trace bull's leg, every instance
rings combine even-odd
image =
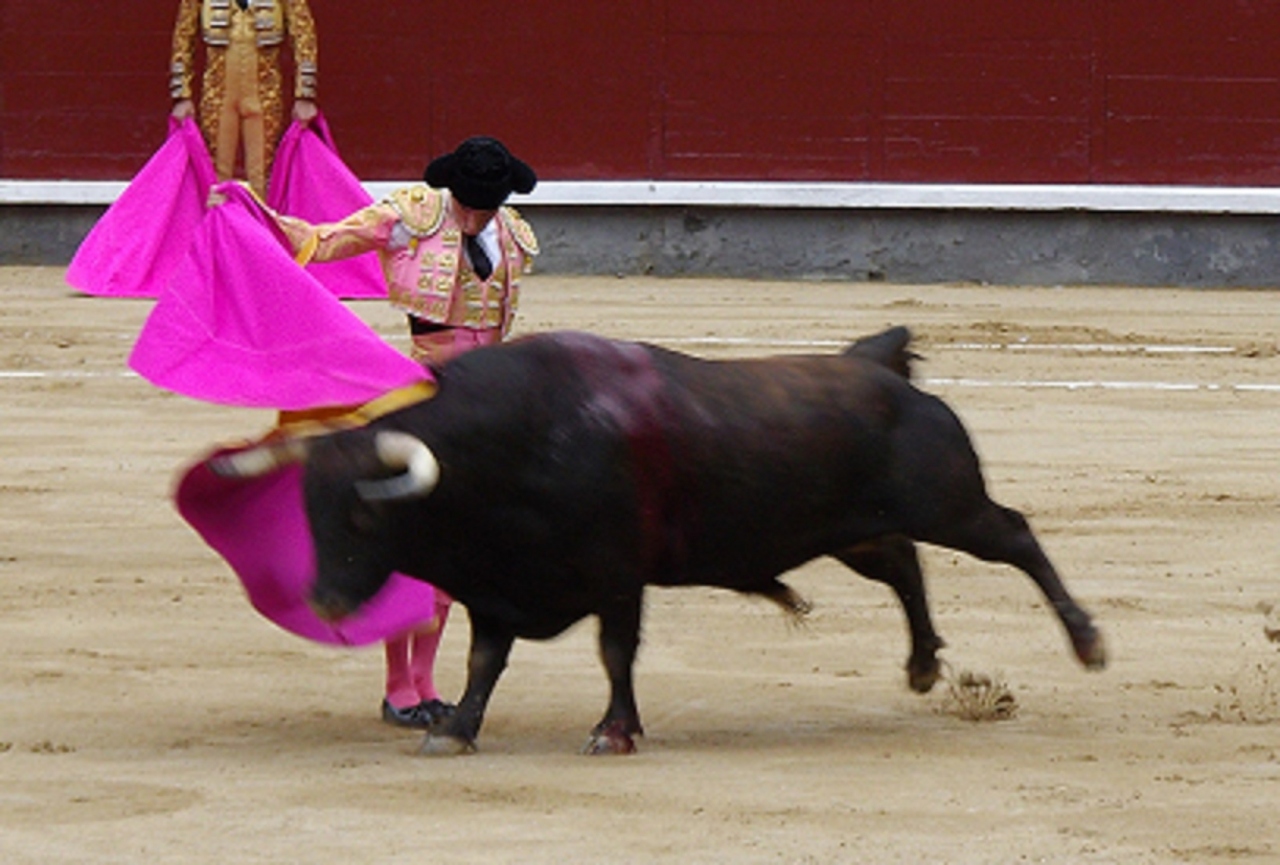
[[[907,537],[898,535],[883,538],[841,551],[834,555],[838,560],[867,578],[887,584],[897,593],[907,618],[912,644],[911,652],[907,665],[909,686],[918,693],[927,693],[940,678],[940,665],[936,654],[945,644],[935,631],[928,606],[923,575],[914,543]]]
[[[602,659],[610,684],[610,700],[604,717],[594,728],[584,752],[590,754],[626,754],[635,752],[634,736],[643,734],[633,688],[633,667],[638,648],[642,606],[642,595],[638,592],[633,596],[624,596],[613,599],[598,615],[600,625],[599,644]]]
[[[473,751],[488,702],[499,678],[506,666],[514,641],[514,635],[502,625],[481,616],[471,615],[472,638],[469,653],[467,681],[464,693],[454,714],[428,732],[419,752],[426,755],[452,755]]]
[[[1102,669],[1106,663],[1105,642],[1090,616],[1070,595],[1022,514],[991,502],[989,507],[970,520],[957,524],[936,540],[940,544],[967,552],[981,559],[1006,563],[1015,566],[1030,576],[1052,606],[1067,632],[1079,661],[1090,669]]]

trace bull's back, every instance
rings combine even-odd
[[[530,518],[548,555],[561,557],[568,573],[579,564],[568,558],[593,551],[573,545],[575,538],[625,552],[652,582],[749,586],[815,557],[893,528],[902,520],[901,491],[903,476],[927,477],[932,461],[954,453],[956,441],[970,458],[963,430],[947,408],[880,362],[856,353],[711,362],[654,346],[611,341],[584,334],[561,333],[532,336],[503,346],[468,353],[444,368],[440,397],[451,417],[480,413],[456,432],[460,459],[473,460],[475,450],[508,455],[513,475],[489,483],[491,497],[541,503]],[[583,522],[600,527],[584,535]]]
[[[854,356],[784,357],[744,361],[705,361],[653,348],[653,362],[666,383],[665,430],[673,461],[675,524],[681,526],[684,570],[673,579],[733,586],[750,585],[837,548],[856,531],[879,532],[876,518],[888,497],[886,469],[897,455],[902,424],[919,394],[902,377],[879,364]]]

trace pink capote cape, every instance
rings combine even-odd
[[[190,117],[180,122],[170,118],[168,137],[89,232],[72,259],[65,277],[68,283],[86,294],[115,297],[159,297],[183,257],[194,231],[204,216],[208,191],[215,183],[215,169],[197,125]]]
[[[162,294],[205,214],[208,193],[217,181],[212,159],[194,119],[170,120],[167,139],[88,233],[68,267],[66,282],[83,292],[97,296],[156,298]],[[278,146],[268,190],[268,203],[273,209],[314,223],[340,220],[372,203],[372,199],[339,156],[323,115],[318,115],[307,127],[293,122]],[[338,298],[385,298],[387,290],[375,252],[350,259],[309,265],[309,271]]]
[[[219,477],[208,468],[209,458],[235,449],[224,448],[183,471],[173,497],[181,515],[235,571],[255,609],[277,625],[297,635],[318,642],[354,646],[384,640],[425,624],[435,615],[435,592],[428,583],[395,573],[372,600],[351,616],[337,623],[320,620],[309,607],[306,600],[315,578],[314,548],[303,505],[300,466],[291,466],[260,478],[242,480]]]
[[[267,197],[268,205],[278,212],[298,217],[312,223],[321,223],[338,221],[373,203],[372,198],[340,158],[323,114],[318,115],[305,126],[294,121],[282,137],[274,159]],[[387,297],[386,282],[376,253],[371,252],[348,259],[331,262],[314,262],[306,268],[338,297],[347,299]]]
[[[423,380],[427,374],[421,366],[385,342],[290,256],[288,244],[252,193],[240,183],[229,182],[215,188],[227,201],[211,210],[196,231],[187,254],[146,321],[129,358],[129,365],[153,384],[196,399],[228,405],[293,410],[360,404],[389,390]]]
[[[383,341],[290,257],[286,243],[252,194],[240,184],[230,183],[217,187],[227,202],[211,210],[195,233],[190,250],[146,322],[131,355],[130,366],[154,384],[197,399],[237,406],[296,409],[364,404],[402,386],[430,380],[428,371]],[[357,645],[391,637],[435,617],[435,592],[429,584],[397,574],[360,612],[336,625],[317,618],[306,603],[315,575],[314,551],[301,493],[301,471],[296,466],[259,478],[240,480],[218,477],[209,470],[206,458],[183,472],[174,494],[179,513],[237,573],[254,607],[271,621],[300,636],[325,643]]]

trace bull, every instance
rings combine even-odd
[[[910,688],[926,693],[940,677],[940,639],[931,620],[916,544],[929,543],[1021,569],[1036,583],[1058,616],[1081,663],[1091,670],[1105,666],[1104,641],[1087,612],[1071,597],[1023,515],[988,498],[978,457],[960,420],[944,402],[911,384],[910,333],[901,326],[855,342],[841,353],[712,362],[658,347],[570,332],[535,335],[462,355],[438,370],[438,395],[351,430],[280,442],[220,457],[215,470],[228,475],[261,474],[298,460],[305,463],[303,493],[317,553],[313,605],[327,617],[342,617],[372,597],[394,571],[429,581],[468,607],[471,635],[465,690],[455,713],[427,734],[425,754],[473,751],[488,704],[516,639],[546,640],[592,614],[598,619],[600,652],[610,685],[607,709],[588,740],[589,753],[628,753],[643,730],[632,686],[645,586],[705,585],[766,598],[797,617],[809,607],[780,576],[825,555],[894,590],[905,612],[911,643],[906,669]]]

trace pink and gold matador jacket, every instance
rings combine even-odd
[[[480,280],[463,254],[463,234],[450,213],[449,193],[420,184],[396,191],[388,199],[365,208],[337,223],[315,225],[282,214],[276,217],[301,263],[336,260],[372,251],[378,252],[391,303],[414,317],[435,324],[479,330],[497,329],[505,338],[517,308],[520,276],[530,270],[532,257],[540,251],[532,229],[512,206],[501,207],[495,220],[501,255],[488,279]]]

